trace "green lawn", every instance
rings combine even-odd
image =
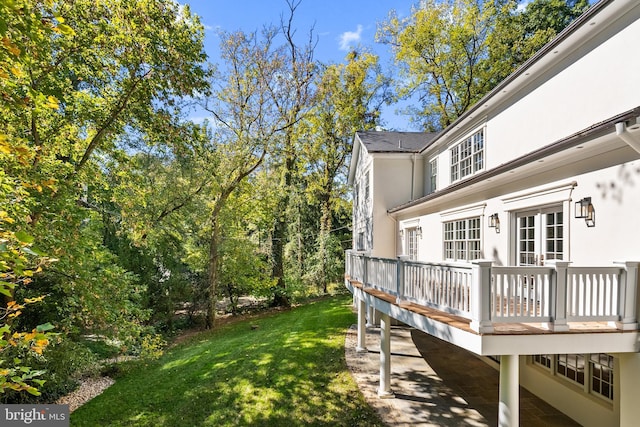
[[[375,413],[366,403],[347,369],[344,358],[344,340],[347,327],[355,321],[350,309],[351,297],[342,295],[334,297],[286,311],[232,324],[198,335],[188,342],[170,350],[158,361],[135,364],[106,391],[73,413],[71,419],[71,426],[166,426],[170,427],[221,426],[295,426],[299,425],[352,426],[383,426]]]

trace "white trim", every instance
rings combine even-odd
[[[404,221],[400,221],[400,228],[403,229],[413,228],[419,226],[420,222],[420,218],[415,218],[413,219]]]
[[[530,208],[538,208],[546,205],[559,204],[567,201],[571,201],[571,194],[573,189],[577,186],[577,182],[573,181],[572,182],[549,187],[537,188],[506,197],[501,199],[504,205],[504,211],[508,212]]]
[[[445,222],[473,217],[483,217],[485,209],[487,205],[485,202],[469,205],[445,211],[440,213],[441,220]]]

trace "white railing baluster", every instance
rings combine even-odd
[[[569,262],[553,260],[543,267],[533,266],[511,267],[493,266],[487,261],[475,261],[471,264],[429,263],[411,261],[403,259],[388,259],[372,257],[365,253],[345,251],[345,275],[351,280],[362,282],[365,287],[373,287],[395,296],[398,302],[407,301],[426,306],[471,319],[475,329],[488,331],[493,322],[527,322],[546,323],[555,331],[567,331],[569,322],[613,321],[620,330],[638,329],[637,318],[638,271],[640,262],[627,262],[615,267],[569,267]]]

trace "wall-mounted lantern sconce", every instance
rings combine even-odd
[[[418,238],[422,238],[422,229],[419,225],[416,229],[417,235]]]
[[[575,218],[584,218],[585,222],[588,227],[595,227],[595,210],[593,205],[591,202],[591,197],[585,197],[575,203]]]
[[[402,239],[404,238],[404,229],[400,229],[399,232],[399,238]]]
[[[496,233],[500,233],[500,222],[499,218],[498,213],[494,213],[488,217],[488,227],[493,228],[495,229]]]

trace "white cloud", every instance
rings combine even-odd
[[[518,13],[520,13],[524,12],[526,8],[532,1],[533,0],[523,0],[521,1],[520,1],[516,9]]]
[[[361,39],[361,35],[363,30],[363,26],[358,24],[356,32],[347,31],[342,34],[339,39],[339,46],[340,50],[347,51],[355,44],[359,43]]]

